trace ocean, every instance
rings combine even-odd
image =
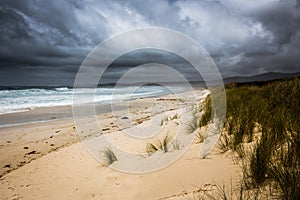
[[[22,112],[31,110],[36,108],[51,107],[72,105],[73,99],[74,89],[65,87],[57,87],[55,88],[38,88],[16,89],[4,89],[0,90],[0,115],[9,113]],[[90,100],[90,103],[103,104],[109,104],[112,100],[115,101],[127,99],[131,99],[156,96],[167,94],[171,91],[162,86],[153,85],[151,86],[143,86],[139,88],[131,95],[132,88],[128,87],[121,87],[115,88],[110,86],[106,87],[96,88],[94,98]],[[81,93],[83,95],[90,91],[90,92],[94,92],[93,90],[81,88],[82,89],[76,89],[76,96]],[[178,86],[171,88],[177,92],[184,91],[184,89]]]

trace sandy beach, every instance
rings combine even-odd
[[[182,199],[191,198],[198,193],[216,190],[217,186],[223,186],[230,187],[238,182],[240,169],[229,154],[218,154],[216,148],[204,159],[199,159],[199,150],[203,143],[199,144],[193,134],[185,133],[189,118],[191,107],[205,98],[205,91],[197,89],[196,93],[199,99],[195,99],[190,93],[182,94],[179,99],[171,95],[166,95],[159,97],[132,99],[128,104],[122,103],[117,104],[118,109],[113,112],[104,106],[97,108],[102,111],[97,114],[98,127],[94,127],[92,123],[87,120],[82,123],[79,130],[71,116],[71,107],[42,108],[20,113],[1,115],[0,142],[0,199],[7,199]],[[126,151],[140,154],[141,165],[134,166],[134,158],[126,157],[122,153],[116,152],[118,160],[111,165],[107,166],[95,159],[86,145],[98,144],[102,137],[108,138],[113,144]],[[147,143],[152,142],[167,135],[173,136],[180,133],[184,137],[193,138],[191,146],[186,147],[187,151],[171,149],[166,153],[158,152],[148,157],[145,152]],[[158,167],[161,161],[182,154],[179,159],[161,169],[146,173],[140,173],[152,167]],[[117,170],[130,163],[139,173],[128,173]],[[151,134],[153,131],[153,136],[138,140],[127,133],[138,133]],[[18,125],[3,126],[8,123],[13,122]],[[101,146],[98,150],[101,157]],[[157,135],[155,130],[159,130]]]

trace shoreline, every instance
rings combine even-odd
[[[55,105],[47,105],[47,102],[45,105],[24,107],[23,108],[13,109],[7,109],[7,111],[1,110],[0,116],[1,118],[1,115],[7,115],[28,112],[41,109],[48,109],[60,107],[61,108],[68,107],[72,107],[73,103],[73,95],[77,95],[74,92],[73,88],[67,88],[72,95],[68,94],[69,93],[63,94],[63,93],[58,95],[64,95],[69,97],[62,100],[68,100],[68,103]],[[93,102],[89,103],[93,103],[98,107],[104,106],[116,103],[120,103],[123,101],[146,98],[153,98],[166,95],[172,94],[173,93],[168,90],[164,90],[166,91],[155,92],[149,93],[149,91],[141,94],[135,94],[135,93],[128,99],[124,97],[120,99],[116,99],[112,100],[104,98],[105,99],[98,99]],[[63,90],[57,90],[57,88],[48,87],[44,88],[35,87],[31,88],[30,87],[26,87],[23,89],[10,89],[13,90],[19,90],[23,91],[25,89],[44,89],[52,91],[65,91]],[[178,93],[185,92],[183,88],[185,87],[178,83],[172,89],[173,92]],[[121,94],[116,93],[112,90],[111,93],[106,94],[104,93],[99,95],[105,95],[103,96],[112,95],[122,95],[125,93],[119,93]],[[104,90],[107,89],[112,89],[112,87],[98,87],[100,88],[95,88],[100,90],[102,89]],[[201,89],[205,88],[198,85],[194,85],[193,88]],[[126,89],[130,86],[122,86],[121,88]],[[85,89],[95,89],[93,88],[82,88]],[[25,102],[21,102],[22,105]],[[56,104],[58,103],[56,102],[52,102]],[[97,92],[96,90],[95,95]],[[163,89],[165,89],[164,86]],[[88,95],[90,95],[89,92]],[[155,86],[157,85],[152,85]],[[117,102],[112,102],[115,101]]]
[[[43,107],[38,107],[30,109],[23,110],[12,112],[4,113],[0,114],[0,129],[3,128],[17,126],[25,125],[29,123],[32,124],[36,123],[40,123],[57,120],[73,118],[72,105],[57,105],[59,106]],[[124,102],[137,100],[140,99],[150,99],[175,95],[171,93],[166,94],[157,94],[148,96],[136,97],[136,98],[123,101],[112,102],[110,101],[99,102],[95,102],[95,109],[96,115],[102,115],[100,114],[111,112],[111,104],[116,105],[113,107],[117,107],[120,105],[118,109],[123,109],[127,107],[121,107]],[[205,90],[202,86],[194,86],[199,90]],[[183,90],[179,93],[185,93]]]

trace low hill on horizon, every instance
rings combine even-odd
[[[291,78],[296,77],[300,77],[300,72],[293,73],[289,73],[271,72],[267,72],[269,73],[265,73],[251,76],[239,76],[224,78],[223,80],[225,84],[230,83],[236,82],[239,83],[248,82],[265,81],[269,81],[278,79]]]

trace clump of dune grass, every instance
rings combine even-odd
[[[166,122],[169,121],[169,116],[165,116],[163,120]]]
[[[179,116],[177,113],[172,116],[165,116],[162,120],[161,118],[160,125],[161,126],[163,126],[165,123],[166,122],[174,120],[179,118]],[[178,125],[180,123],[176,122],[174,122]]]
[[[197,144],[202,143],[204,142],[207,137],[207,136],[204,132],[198,131],[197,131],[196,136],[196,142]]]
[[[159,149],[163,151],[164,153],[168,152],[168,146],[172,138],[168,135],[166,135],[162,140],[158,140],[158,145],[157,145]]]
[[[150,156],[156,152],[160,150],[164,152],[165,153],[169,151],[169,146],[172,139],[168,134],[161,140],[158,139],[155,143],[147,143],[146,146],[146,152],[148,156]]]
[[[262,140],[255,145],[254,144],[254,149],[250,156],[250,163],[249,168],[251,176],[250,177],[254,186],[259,186],[264,183],[267,179],[267,172],[270,165],[272,161],[271,157],[272,155],[272,151],[276,150],[275,149],[273,142],[272,143],[273,140],[263,138]]]
[[[171,117],[172,120],[180,118],[179,117],[179,115],[177,113]]]
[[[190,134],[197,130],[199,127],[199,113],[197,112],[200,112],[196,109],[195,108],[197,107],[193,106],[192,115],[192,117],[189,123],[187,124],[186,129],[187,133]]]
[[[160,126],[163,126],[164,124],[164,120],[162,119],[161,118]]]
[[[156,148],[156,145],[152,143],[147,143],[146,146],[146,152],[148,156],[150,156],[155,153],[155,152],[159,150],[157,146]]]
[[[193,118],[190,123],[186,126],[186,130],[188,134],[190,134],[196,131],[199,127],[197,118]]]
[[[181,146],[178,140],[174,140],[172,143],[172,146],[174,150],[180,150]]]
[[[198,129],[202,127],[207,126],[211,121],[211,112],[212,114],[211,107],[211,98],[209,94],[204,101],[199,105],[199,108],[196,107],[198,106],[193,106],[192,109],[192,118],[188,125],[186,129],[188,134],[193,133]],[[196,134],[196,143],[203,143],[207,136],[203,133],[199,131],[197,131]]]
[[[219,136],[219,140],[217,144],[218,145],[218,149],[222,150],[221,151],[221,153],[225,153],[226,152],[232,148],[232,142],[230,138],[230,136],[228,136],[225,132],[224,134],[221,134],[220,138]]]
[[[106,165],[110,165],[116,161],[118,160],[115,154],[112,149],[107,147],[108,148],[105,148],[102,152],[104,155],[105,161],[104,161]]]
[[[199,126],[202,127],[207,125],[211,122],[212,108],[212,104],[210,95],[208,95],[205,99],[203,103],[201,104],[200,105],[200,109],[199,109],[202,114],[199,122]]]

